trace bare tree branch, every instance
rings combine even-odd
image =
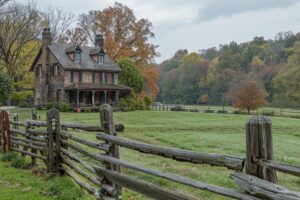
[[[49,27],[52,33],[53,41],[58,42],[64,42],[65,40],[65,36],[66,32],[70,27],[71,24],[75,22],[75,17],[73,13],[67,12],[65,11],[61,8],[57,7],[49,6],[47,10],[47,11],[41,13],[41,14],[43,18],[43,26],[45,27]]]

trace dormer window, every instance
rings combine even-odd
[[[100,54],[98,60],[99,58],[98,63],[100,64],[104,64],[104,54]]]
[[[75,51],[74,54],[73,60],[76,64],[77,63],[81,62],[81,52],[79,51]]]

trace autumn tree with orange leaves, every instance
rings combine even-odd
[[[145,92],[154,99],[159,91],[157,84],[158,78],[158,69],[152,64],[154,59],[158,54],[156,51],[157,46],[150,43],[149,39],[154,37],[154,33],[151,31],[152,23],[146,19],[137,19],[134,14],[133,10],[126,6],[120,3],[115,3],[114,5],[104,9],[91,11],[87,14],[82,14],[79,18],[79,27],[84,30],[90,41],[94,41],[95,35],[101,33],[105,35],[105,52],[115,61],[125,57],[131,58],[137,68],[143,76],[145,84]]]
[[[247,110],[248,114],[250,114],[250,110],[253,110],[258,108],[259,107],[267,104],[266,97],[267,97],[267,93],[263,87],[256,81],[252,80],[244,80],[232,93],[232,98],[234,102],[234,107]]]

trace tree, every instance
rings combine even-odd
[[[7,100],[9,99],[10,95],[12,92],[12,87],[10,79],[5,75],[1,74],[0,75],[0,105],[2,105],[6,104]]]
[[[118,60],[117,64],[121,67],[123,71],[120,74],[119,79],[120,83],[133,88],[135,93],[138,93],[142,91],[144,87],[144,85],[143,78],[139,72],[135,67],[134,64],[130,58],[124,58],[119,60]]]
[[[294,46],[289,50],[293,53],[288,57],[288,63],[285,64],[280,70],[277,75],[274,79],[273,82],[275,94],[275,100],[279,103],[281,107],[284,106],[288,106],[288,104],[291,104],[296,102],[299,103],[300,101],[300,58],[299,60],[300,52],[300,42],[295,42]]]
[[[21,53],[24,47],[29,43],[37,38],[40,32],[39,24],[40,20],[40,17],[35,4],[30,4],[24,5],[15,3],[6,7],[5,10],[10,12],[0,16],[0,60],[3,60],[7,73],[10,79],[15,79],[18,66],[17,63]],[[39,47],[39,44],[30,49],[27,53],[28,56]]]
[[[0,9],[6,4],[11,0],[0,0]],[[1,15],[1,11],[0,13]]]
[[[49,6],[46,11],[42,12],[41,13],[43,20],[42,25],[45,27],[50,28],[52,35],[52,37],[53,41],[63,43],[66,41],[66,35],[67,30],[69,30],[71,24],[75,22],[75,17],[73,13],[64,11],[62,8],[57,7]]]
[[[88,39],[85,33],[81,28],[77,27],[73,29],[68,29],[65,34],[64,38],[66,43],[70,43],[76,45],[87,45],[88,41]]]
[[[114,6],[110,6],[101,11],[101,10],[90,11],[88,14],[82,14],[79,19],[79,23],[78,24],[80,28],[85,31],[91,41],[94,41],[95,35],[100,33],[104,33],[105,37],[105,45],[106,53],[115,61],[124,57],[128,57],[132,59],[137,67],[140,67],[153,61],[154,57],[158,55],[156,51],[156,46],[150,43],[149,39],[154,37],[154,34],[151,30],[153,24],[146,19],[141,19],[137,20],[132,10],[126,6],[120,3],[115,3]]]
[[[266,105],[267,103],[266,99],[267,95],[266,91],[265,90],[257,81],[249,80],[245,80],[238,86],[237,87],[233,93],[232,91],[232,96],[234,103],[235,108],[246,109],[248,113],[249,114],[250,114],[250,110],[256,109],[260,106]]]

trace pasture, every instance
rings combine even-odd
[[[125,131],[119,134],[119,136],[158,145],[203,152],[229,154],[244,157],[245,153],[245,122],[251,117],[247,115],[219,114],[211,113],[166,112],[159,111],[136,111],[132,112],[118,112],[114,113],[115,122],[125,124]],[[156,156],[133,153],[131,150],[120,148],[121,158],[147,167],[185,176],[207,183],[234,188],[238,188],[233,181],[228,178],[232,171],[219,167],[213,167],[206,165],[200,165],[183,163],[179,163],[170,159],[161,158]],[[273,123],[273,139],[275,160],[282,162],[300,166],[300,120],[298,119],[275,117],[270,117]],[[138,177],[187,193],[202,199],[226,199],[226,198],[204,191],[187,188],[181,185],[169,182],[165,180],[155,179],[153,177],[128,170],[127,172]],[[78,122],[88,124],[99,124],[99,113],[61,113],[61,120],[64,122]],[[277,172],[279,184],[295,191],[300,191],[300,182],[299,178]],[[146,199],[139,195],[126,190],[123,194],[124,199]],[[23,121],[29,117],[28,110],[24,109],[17,109],[10,112],[12,113],[16,112],[20,113],[19,120]],[[88,134],[78,131],[73,134],[75,134],[90,140],[96,140],[95,135],[91,133]],[[38,111],[38,115],[44,120],[46,115],[46,111]],[[5,166],[1,171],[6,171]],[[30,199],[39,199],[33,197]]]

